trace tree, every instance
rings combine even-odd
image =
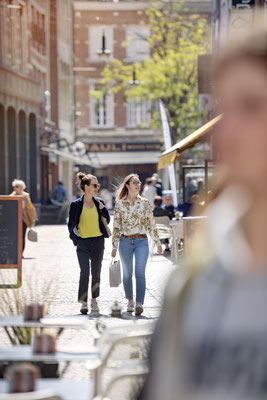
[[[192,131],[202,122],[204,115],[198,111],[197,68],[198,55],[207,53],[209,49],[209,28],[207,19],[189,13],[182,4],[174,2],[153,2],[141,13],[141,24],[148,24],[150,33],[149,38],[142,38],[148,42],[151,54],[142,62],[137,62],[133,65],[128,65],[117,59],[106,65],[102,73],[102,80],[103,90],[111,90],[115,93],[123,90],[127,99],[138,99],[142,101],[149,101],[151,105],[151,125],[158,128],[161,124],[157,104],[160,98],[166,109],[168,115],[173,141],[183,137]],[[134,67],[139,84],[128,84],[133,78],[133,69]],[[95,93],[96,97],[101,94]]]

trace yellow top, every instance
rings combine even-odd
[[[93,207],[94,208],[88,208],[84,206],[83,207],[78,226],[78,232],[80,237],[83,238],[98,237],[103,235],[99,227],[99,217],[97,209],[95,203]]]

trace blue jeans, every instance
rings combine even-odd
[[[148,257],[149,253],[148,240],[145,238],[135,239],[127,238],[121,235],[119,246],[119,252],[123,270],[123,282],[125,293],[127,299],[133,299],[132,274],[133,276],[133,258],[135,255],[135,266],[136,288],[136,302],[143,304],[145,295],[146,286],[145,271]]]

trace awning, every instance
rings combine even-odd
[[[176,156],[197,143],[207,134],[209,130],[215,126],[221,119],[223,115],[219,115],[198,129],[194,132],[183,139],[167,150],[161,154],[158,165],[158,169],[162,169],[174,163]]]

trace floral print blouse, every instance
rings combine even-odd
[[[114,210],[114,215],[113,230],[112,241],[113,249],[117,249],[121,235],[149,234],[157,246],[161,245],[157,228],[152,209],[148,200],[138,195],[138,196],[132,205],[126,197],[120,200],[117,200]]]

